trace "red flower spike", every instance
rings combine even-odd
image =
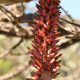
[[[54,63],[55,59],[54,57],[50,62],[51,65]]]
[[[49,44],[52,40],[53,39],[47,39],[47,41]]]
[[[54,57],[56,53],[52,53],[50,56],[52,59]]]
[[[56,52],[59,48],[60,47],[55,47],[53,50],[53,52]]]
[[[57,56],[56,55],[59,48],[57,45],[57,44],[59,40],[56,40],[56,39],[60,33],[58,32],[57,31],[59,25],[58,23],[58,19],[60,14],[59,9],[60,9],[59,5],[60,1],[58,0],[39,0],[39,6],[37,3],[38,12],[37,10],[36,15],[37,19],[34,20],[35,24],[35,26],[33,26],[33,31],[32,29],[33,35],[33,40],[32,38],[33,42],[33,49],[28,48],[30,49],[29,50],[31,54],[32,55],[30,64],[36,68],[37,70],[38,71],[33,71],[32,73],[32,77],[34,77],[26,80],[51,80],[51,79],[56,77],[59,73],[56,73],[60,66],[59,67],[59,62],[60,64],[61,60],[57,61],[61,55],[61,54]]]
[[[52,10],[54,6],[52,5],[48,8],[51,10]]]
[[[55,66],[58,66],[60,64],[61,60],[60,60],[56,62],[55,61]]]
[[[54,73],[54,78],[57,78],[55,77],[61,73],[56,73],[55,75]]]
[[[40,68],[42,68],[42,64],[36,59],[36,63],[38,64]]]
[[[50,1],[51,0],[47,0],[48,5]]]
[[[41,4],[45,4],[45,1],[44,0],[40,0],[39,3]]]
[[[43,54],[41,50],[39,48],[39,52],[42,57],[42,53]]]
[[[55,60],[59,59],[59,57],[63,54],[59,54],[56,58],[55,56]]]
[[[45,8],[49,8],[48,4],[45,4]]]
[[[43,11],[43,15],[46,15],[46,13],[44,9]]]
[[[57,68],[52,69],[53,72],[55,72],[61,67],[59,66],[55,67]]]
[[[49,15],[47,15],[46,20],[46,21],[49,20]]]
[[[40,74],[40,73],[39,69],[38,71],[34,71],[30,73],[32,74]]]

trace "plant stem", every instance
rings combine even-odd
[[[42,80],[51,80],[51,78],[50,73],[46,73],[42,74]]]

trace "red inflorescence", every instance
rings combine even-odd
[[[32,45],[34,49],[30,49],[29,47],[29,50],[32,56],[31,55],[31,59],[30,64],[36,68],[37,70],[38,71],[34,71],[31,73],[32,75],[34,77],[26,80],[42,80],[42,74],[49,73],[51,77],[51,78],[55,78],[59,73],[56,73],[60,66],[59,63],[62,61],[58,60],[60,61],[57,61],[58,59],[61,55],[61,54],[57,56],[55,55],[58,53],[56,53],[59,48],[56,44],[57,44],[58,40],[56,40],[57,36],[58,38],[59,32],[57,32],[58,26],[59,25],[58,22],[58,18],[60,14],[59,9],[60,9],[59,5],[60,1],[58,0],[39,0],[39,4],[37,4],[37,8],[38,10],[36,14],[37,19],[33,20],[35,21],[35,26],[33,26],[33,31],[32,29],[33,33],[33,43]]]

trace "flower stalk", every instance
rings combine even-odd
[[[26,79],[29,80],[51,80],[51,79],[56,77],[59,73],[57,73],[57,71],[60,67],[59,62],[60,64],[61,60],[58,61],[58,60],[61,55],[62,54],[58,55],[57,54],[57,50],[60,48],[56,45],[58,42],[59,41],[55,39],[58,37],[59,33],[58,31],[57,33],[58,26],[59,26],[58,22],[58,18],[60,14],[59,9],[60,9],[59,5],[60,1],[58,0],[39,0],[39,4],[37,4],[37,6],[38,12],[37,10],[36,15],[37,19],[33,20],[35,21],[35,26],[33,26],[33,31],[32,29],[33,35],[33,45],[32,43],[33,49],[30,49],[29,47],[30,54],[32,55],[31,58],[30,64],[36,68],[37,70],[38,71],[34,71],[30,74],[32,74],[33,78]]]
[[[43,79],[41,80],[51,80],[51,78],[50,73],[44,73],[43,75],[42,73],[42,77]]]

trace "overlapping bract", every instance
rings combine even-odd
[[[35,22],[35,26],[33,26],[33,31],[32,29],[33,35],[33,45],[32,45],[34,49],[30,49],[29,47],[30,52],[32,56],[31,55],[31,60],[30,64],[36,68],[37,68],[37,71],[34,71],[31,73],[33,77],[33,79],[26,79],[29,80],[41,80],[42,78],[42,74],[46,73],[50,73],[51,77],[51,78],[55,78],[59,73],[56,73],[60,66],[59,64],[61,61],[59,60],[58,62],[57,60],[61,55],[61,54],[57,56],[55,55],[58,53],[56,53],[59,48],[56,44],[57,44],[58,40],[56,40],[57,36],[58,38],[59,32],[57,32],[58,24],[59,26],[58,22],[58,18],[60,14],[59,9],[60,9],[59,5],[60,1],[58,0],[39,0],[39,4],[37,4],[37,8],[38,10],[36,14],[37,18],[38,19],[34,20]]]

